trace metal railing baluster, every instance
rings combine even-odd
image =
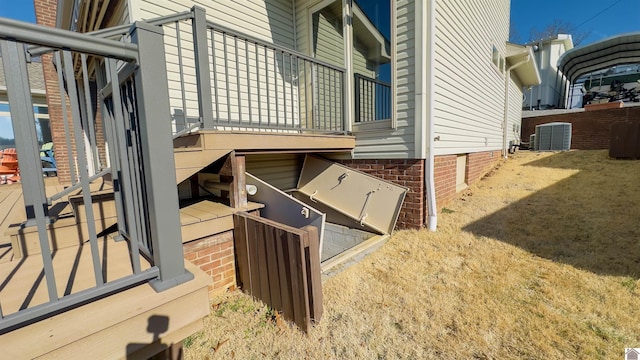
[[[176,20],[175,24],[176,40],[177,46],[178,62],[180,83],[183,117],[183,128],[187,128],[187,115],[186,94],[186,90],[184,78],[184,71],[182,57],[182,51],[180,31],[180,22]],[[178,124],[176,120],[176,129]]]
[[[124,215],[124,204],[122,199],[122,195],[120,173],[120,162],[116,159],[120,159],[119,150],[115,138],[115,118],[113,115],[113,97],[101,102],[102,110],[103,129],[108,146],[108,157],[113,160],[110,164],[109,171],[111,175],[113,185],[114,197],[116,208],[117,224],[119,236],[129,235],[126,229],[126,223]],[[110,76],[109,72],[97,71],[97,81],[100,86],[105,85],[110,83]]]
[[[239,59],[238,40],[237,36],[234,36],[234,49],[235,63],[236,85],[237,98],[238,120],[242,124],[242,110],[241,91],[240,82]]]
[[[277,80],[278,73],[277,54],[277,50],[273,50],[273,56],[272,56],[274,68],[274,77],[275,99],[275,108],[276,110],[275,115],[276,127],[278,127],[280,122],[280,118],[279,114],[280,112],[278,90],[278,78]]]
[[[291,116],[292,120],[291,127],[295,127],[295,108],[296,106],[294,98],[294,75],[293,68],[294,70],[293,61],[293,55],[289,54],[290,83],[290,88],[291,110]]]
[[[252,88],[250,79],[251,79],[250,73],[249,56],[248,43],[246,42],[244,43],[245,53],[245,65],[247,80],[247,90],[248,104],[247,102],[249,113],[249,124],[253,123],[252,109],[251,88]]]
[[[281,65],[282,72],[281,74],[283,86],[283,101],[284,105],[283,109],[284,121],[284,127],[287,127],[288,123],[287,118],[287,100],[286,93],[287,95],[286,86],[286,67],[285,54],[286,53],[282,52],[282,67]]]
[[[227,45],[227,35],[223,31],[222,35],[223,41],[223,54],[224,58],[225,76],[225,89],[226,95],[227,117],[227,123],[230,124],[231,122],[231,106],[229,90],[230,85],[229,80],[229,68],[228,64]]]
[[[66,100],[65,93],[63,74],[61,58],[60,51],[56,51],[54,57],[58,79],[62,112],[62,118],[65,135],[65,143],[67,152],[67,156],[69,164],[70,174],[72,184],[76,184],[78,179],[76,173],[75,164],[73,160],[73,150],[71,142],[70,133],[68,122],[68,117]]]
[[[81,54],[81,65],[83,84],[83,90],[85,97],[85,112],[86,116],[85,123],[89,130],[89,141],[95,174],[100,171],[101,165],[99,159],[99,154],[96,139],[94,116],[92,108],[91,95],[91,91],[89,83],[89,79],[86,60],[87,60],[86,54]]]
[[[327,115],[327,110],[328,104],[327,100],[328,86],[326,78],[326,68],[322,67],[322,76],[323,98],[323,119],[322,123],[323,127],[323,130],[327,130],[327,121],[326,123]],[[329,122],[330,120],[330,115],[329,117]]]
[[[116,159],[124,160],[124,154],[127,154],[126,141],[126,133],[124,127],[125,121],[123,116],[124,112],[118,79],[117,61],[110,59],[106,59],[105,65],[110,76],[111,80],[111,99],[114,122],[113,131],[113,145],[108,148],[114,147],[113,152],[119,155]],[[131,201],[125,201],[125,213],[127,217],[128,230],[130,238],[129,241],[131,248],[131,259],[135,273],[140,272],[140,265],[138,241],[138,228],[136,224],[134,205]],[[120,188],[120,192],[124,194],[124,198],[131,200],[133,196],[130,181],[131,175],[127,164],[118,163],[117,165],[121,173],[118,174]]]
[[[121,124],[125,132],[126,148],[126,156],[127,160],[123,165],[128,167],[128,171],[129,177],[124,180],[131,182],[131,189],[143,189],[144,179],[145,173],[141,171],[142,167],[140,158],[141,150],[138,138],[139,131],[136,107],[135,90],[133,86],[133,80],[127,80],[119,86],[124,122]],[[148,219],[144,204],[147,203],[143,191],[133,191],[129,198],[133,204],[133,209],[135,212],[132,225],[136,228],[136,239],[144,246],[143,249],[148,253],[152,253],[153,249],[148,242],[148,238],[147,229],[143,222],[137,219]]]
[[[215,113],[216,115],[215,120],[215,124],[220,120],[219,105],[219,91],[217,75],[218,71],[217,70],[217,60],[215,38],[215,32],[212,28],[210,32],[211,34],[212,60],[213,68],[213,85],[212,87],[215,92]]]
[[[255,59],[256,71],[257,86],[258,98],[258,126],[262,125],[262,96],[261,91],[260,72],[259,57],[258,50],[259,48],[256,42],[254,44]],[[268,93],[268,89],[267,87],[267,91]]]
[[[67,90],[70,101],[76,146],[78,156],[81,160],[79,161],[80,179],[82,186],[83,201],[85,205],[85,212],[89,236],[89,240],[96,284],[96,288],[104,285],[105,281],[102,271],[102,266],[100,260],[100,256],[97,242],[97,238],[90,185],[88,181],[89,175],[87,165],[85,161],[86,155],[81,132],[80,108],[77,102],[78,96],[74,75],[73,62],[71,52],[64,50],[63,55],[64,71],[67,84]]]

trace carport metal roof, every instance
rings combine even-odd
[[[558,68],[567,78],[572,83],[581,76],[590,72],[606,68],[617,65],[640,62],[640,32],[632,32],[608,38],[585,46],[574,48],[564,53],[558,61]]]

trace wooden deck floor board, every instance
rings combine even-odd
[[[5,315],[13,313],[22,308],[35,306],[48,301],[48,295],[46,281],[43,276],[42,256],[36,254],[22,259],[0,264],[0,303]],[[53,257],[53,264],[58,296],[75,293],[96,286],[90,247],[88,244],[84,246],[66,248],[56,251]],[[111,239],[99,241],[100,260],[108,282],[133,274],[127,243],[122,241],[117,243]],[[150,268],[149,263],[140,257],[143,270]]]

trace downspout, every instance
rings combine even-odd
[[[530,53],[526,57],[526,58],[506,68],[505,81],[504,111],[503,128],[503,146],[502,153],[504,158],[507,159],[508,157],[508,140],[507,142],[508,134],[508,121],[509,99],[509,90],[510,74],[512,70],[530,61]]]
[[[435,140],[435,129],[434,125],[435,119],[434,115],[435,77],[435,37],[436,23],[435,14],[436,0],[428,0],[427,16],[423,16],[423,21],[428,21],[428,34],[427,48],[422,51],[428,51],[427,68],[428,68],[427,85],[428,89],[427,108],[427,115],[426,120],[428,121],[427,136],[428,147],[425,162],[424,176],[428,218],[427,225],[429,230],[435,232],[437,228],[437,210],[436,201],[434,164],[435,158],[434,154]]]

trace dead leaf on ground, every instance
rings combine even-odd
[[[228,341],[230,340],[228,338],[224,340],[218,342],[214,348],[214,352],[218,352],[221,346]]]

